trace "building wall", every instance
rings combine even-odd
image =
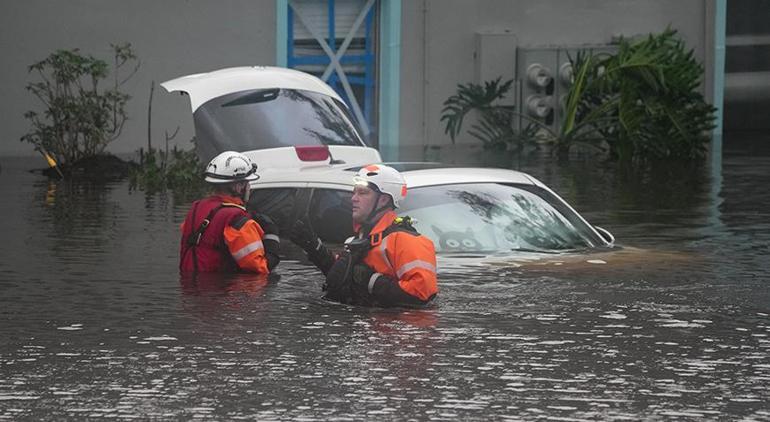
[[[18,140],[30,128],[22,113],[32,109],[41,110],[40,104],[23,87],[35,78],[26,70],[29,65],[44,58],[56,49],[80,48],[83,52],[106,60],[110,59],[110,43],[130,42],[142,63],[138,72],[124,87],[132,97],[127,110],[130,118],[121,137],[110,145],[109,150],[118,153],[132,152],[147,144],[147,115],[151,81],[159,83],[182,75],[240,65],[273,65],[275,61],[275,0],[130,0],[70,0],[66,1],[26,0],[0,2],[0,55],[3,59],[0,68],[0,113],[0,155],[28,155],[33,153],[32,147]],[[173,132],[178,125],[182,129],[172,143],[187,148],[194,133],[188,99],[156,87],[153,97],[152,129],[155,147],[164,144],[164,131]]]
[[[707,57],[706,32],[712,29],[707,25],[706,0],[682,0],[678,1],[656,0],[637,1],[633,0],[522,0],[518,1],[500,0],[471,1],[465,0],[404,0],[403,4],[400,133],[402,145],[421,146],[445,145],[451,143],[449,136],[445,135],[440,117],[443,102],[455,92],[457,84],[474,81],[475,33],[481,31],[509,31],[516,36],[519,46],[546,46],[608,43],[614,36],[623,35],[628,36],[663,31],[668,25],[677,30],[702,62]],[[472,143],[477,142],[465,133],[456,139],[458,143]]]
[[[767,118],[767,114],[770,109],[770,26],[766,23],[770,15],[770,2],[763,0],[743,0],[727,2],[725,85],[725,103],[724,126],[726,131],[734,132],[759,132],[765,137],[770,129],[770,122]],[[736,137],[731,137],[730,143],[735,142]],[[753,139],[754,135],[746,138]]]
[[[131,42],[143,65],[124,88],[133,97],[128,106],[129,121],[121,138],[110,145],[109,150],[118,153],[132,152],[147,144],[147,107],[151,81],[158,83],[181,75],[232,66],[274,64],[276,39],[275,0],[132,0],[70,0],[66,2],[29,0],[0,2],[0,53],[4,59],[0,71],[0,113],[3,117],[0,127],[0,155],[27,155],[33,153],[31,146],[18,140],[30,128],[22,113],[41,106],[23,87],[34,78],[27,71],[27,65],[44,58],[55,49],[76,48],[104,59],[109,59],[109,43]],[[710,53],[707,49],[706,0],[574,0],[570,1],[548,0],[402,0],[400,106],[400,146],[415,147],[451,144],[450,138],[443,132],[440,116],[443,101],[455,92],[456,84],[474,81],[475,33],[483,31],[509,31],[516,36],[519,46],[569,45],[606,43],[615,35],[632,35],[660,31],[669,25],[677,29],[702,61]],[[173,132],[178,125],[182,129],[172,144],[188,147],[194,132],[186,98],[168,93],[157,86],[153,98],[153,141],[156,146],[163,144],[165,131]],[[474,139],[463,133],[457,143],[475,143]]]

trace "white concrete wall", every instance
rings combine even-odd
[[[519,46],[571,45],[608,43],[614,35],[634,35],[662,31],[669,25],[677,30],[702,62],[706,56],[706,0],[570,0],[487,0],[481,1],[459,0],[403,0],[400,133],[402,145],[418,146],[452,144],[449,136],[445,135],[439,118],[443,101],[455,93],[457,84],[474,81],[474,65],[475,33],[481,31],[497,31],[510,30],[518,39]],[[479,142],[465,133],[456,139],[459,144]]]
[[[121,137],[110,145],[108,150],[117,153],[132,152],[147,144],[147,110],[151,81],[161,82],[181,75],[240,65],[275,65],[275,0],[70,0],[66,1],[36,0],[13,1],[3,0],[0,4],[0,99],[0,155],[33,155],[32,147],[18,140],[30,128],[22,113],[31,109],[41,110],[41,105],[23,88],[34,77],[26,71],[29,65],[44,58],[56,49],[80,48],[84,52],[103,59],[110,59],[109,43],[131,42],[142,63],[140,70],[124,88],[132,97],[127,110],[130,118]],[[182,128],[174,143],[187,148],[194,133],[188,99],[156,87],[153,104],[153,134],[155,146],[163,144],[165,130],[172,132],[179,124]]]
[[[109,150],[118,153],[132,152],[147,144],[147,105],[151,81],[160,82],[185,74],[241,65],[270,65],[275,63],[275,0],[70,0],[63,2],[48,0],[7,1],[0,1],[0,97],[0,116],[0,155],[27,155],[33,153],[30,145],[18,142],[29,126],[22,113],[41,106],[23,87],[33,78],[27,72],[27,65],[44,58],[55,49],[79,47],[82,51],[109,60],[109,43],[131,42],[143,66],[124,89],[133,96],[128,108],[130,118],[122,137],[109,146]],[[702,60],[706,55],[706,0],[482,0],[402,0],[402,36],[400,122],[400,144],[408,147],[451,144],[439,119],[443,101],[454,93],[456,84],[474,81],[475,32],[509,30],[516,35],[520,46],[607,43],[613,35],[630,35],[661,31],[668,25],[675,27]],[[153,136],[156,147],[162,144],[165,130],[173,131],[178,124],[182,128],[174,143],[186,148],[194,130],[185,98],[156,88],[153,107]],[[458,143],[476,143],[474,139],[464,134],[458,138]]]

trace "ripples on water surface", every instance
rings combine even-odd
[[[176,271],[179,224],[188,205],[165,196],[130,192],[125,181],[100,186],[55,184],[25,170],[39,165],[37,161],[0,159],[0,194],[3,199],[0,258],[0,419],[175,418],[286,420],[481,420],[770,419],[770,332],[767,256],[770,243],[768,157],[726,155],[722,173],[664,171],[636,178],[585,164],[557,166],[536,160],[519,166],[549,184],[594,223],[610,229],[627,248],[619,253],[543,260],[440,258],[440,298],[432,309],[406,311],[351,308],[319,300],[320,277],[311,267],[286,259],[271,279],[249,276],[180,281]]]

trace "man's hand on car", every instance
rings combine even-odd
[[[299,219],[294,223],[289,232],[288,236],[291,241],[309,253],[317,249],[320,244],[320,240],[315,233],[309,223],[302,219]]]
[[[253,219],[257,222],[262,229],[266,235],[274,235],[277,237],[279,234],[279,230],[278,226],[268,215],[254,212],[252,212],[251,215]]]

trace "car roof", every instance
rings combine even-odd
[[[417,188],[427,186],[432,186],[450,184],[477,183],[511,183],[544,186],[538,181],[532,177],[524,173],[513,170],[493,168],[461,167],[439,167],[435,168],[430,168],[411,170],[402,172],[409,188]]]
[[[316,77],[300,71],[285,68],[265,66],[245,66],[220,69],[212,72],[187,75],[161,83],[161,86],[169,92],[179,91],[189,95],[193,113],[202,105],[210,100],[230,93],[260,89],[271,89],[275,88],[301,90],[315,92],[329,96],[342,101],[338,94],[322,81]]]
[[[395,168],[400,169],[409,189],[431,186],[472,183],[505,183],[524,184],[538,186],[548,188],[536,179],[524,173],[506,169],[466,167],[454,167],[437,163],[385,163]],[[315,187],[348,190],[353,190],[353,177],[360,166],[321,164],[317,166],[309,166],[301,168],[267,168],[260,172],[260,179],[251,183],[254,187]]]
[[[241,152],[247,156],[259,167],[257,173],[261,175],[266,172],[280,175],[285,178],[291,178],[298,175],[305,168],[312,168],[316,171],[331,170],[342,167],[338,165],[334,166],[329,164],[333,160],[340,164],[344,164],[348,167],[357,165],[362,166],[383,160],[376,149],[362,146],[332,145],[329,146],[306,146],[270,148],[246,151]],[[319,161],[304,161],[300,157],[302,149],[311,150],[323,153],[324,158]],[[306,172],[302,174],[301,178],[307,178]]]

